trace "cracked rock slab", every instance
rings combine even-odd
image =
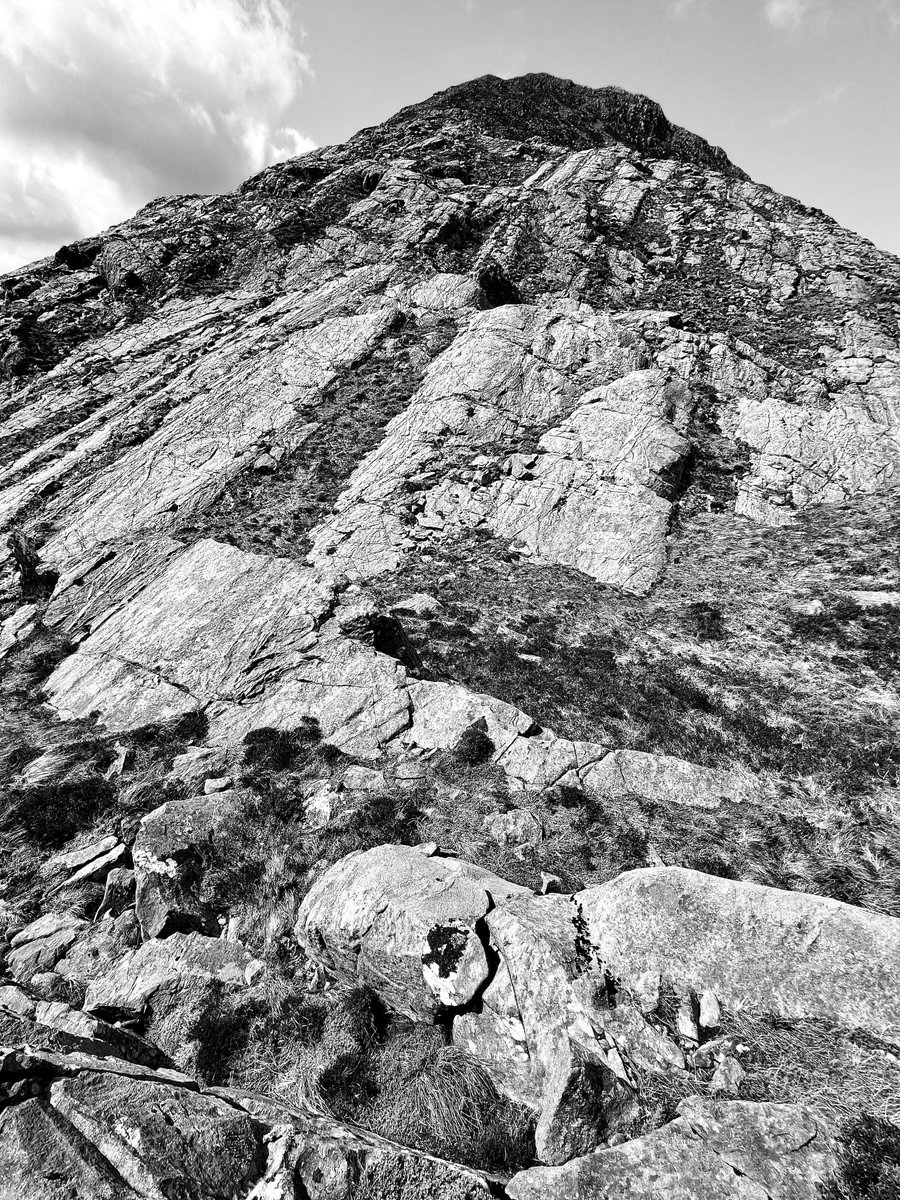
[[[146,1080],[135,1080],[108,1074],[89,1074],[56,1082],[50,1091],[53,1109],[72,1124],[102,1155],[121,1178],[145,1200],[163,1200],[170,1188],[172,1177],[190,1181],[190,1195],[198,1200],[220,1200],[245,1194],[257,1177],[257,1135],[249,1114],[219,1098]]]
[[[516,1174],[506,1187],[511,1200],[641,1200],[815,1200],[833,1170],[827,1131],[809,1110],[790,1105],[744,1102],[704,1102],[695,1096],[680,1103],[678,1118],[649,1135],[569,1161],[564,1166],[532,1168]]]
[[[893,1042],[900,1042],[897,1008],[897,982],[900,963],[900,920],[828,898],[721,878],[678,867],[657,867],[628,871],[609,882],[578,894],[592,943],[603,964],[627,986],[648,972],[700,993],[711,989],[721,1003],[733,1009],[745,1008],[791,1018],[819,1018]]]
[[[328,617],[334,600],[330,583],[292,561],[251,554],[212,540],[203,540],[166,561],[162,571],[97,623],[94,630],[50,676],[45,687],[51,703],[63,719],[94,716],[110,730],[121,731],[203,710],[209,720],[212,745],[239,741],[248,730],[263,726],[296,727],[304,716],[317,720],[322,736],[349,752],[371,756],[409,722],[409,707],[404,670],[397,661],[343,635]]]

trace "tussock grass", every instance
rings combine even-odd
[[[900,1126],[863,1113],[844,1123],[838,1137],[838,1170],[835,1178],[824,1187],[821,1200],[894,1200],[900,1193]]]
[[[498,1094],[484,1068],[462,1050],[447,1043],[445,1032],[437,1026],[418,1025],[387,1013],[372,992],[364,988],[340,988],[327,995],[307,995],[298,984],[268,981],[265,993],[256,989],[252,997],[228,995],[218,988],[189,1034],[199,1044],[198,1069],[207,1084],[232,1083],[354,1123],[404,1145],[476,1167],[509,1173],[533,1161],[533,1114]]]

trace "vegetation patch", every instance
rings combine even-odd
[[[483,1067],[461,1049],[448,1043],[446,1032],[438,1026],[420,1025],[386,1012],[374,994],[366,988],[343,989],[328,996],[297,994],[283,988],[277,996],[251,998],[214,990],[188,1036],[199,1043],[198,1063],[206,1085],[236,1083],[293,1103],[301,1102],[402,1144],[481,1169],[508,1174],[533,1163],[533,1113],[499,1095]]]
[[[215,502],[200,514],[193,515],[177,528],[177,536],[190,543],[210,536],[250,552],[303,559],[309,551],[309,532],[327,516],[355,467],[382,440],[385,424],[405,407],[420,384],[429,362],[449,345],[456,333],[456,324],[446,316],[398,318],[397,328],[362,362],[343,372],[333,383],[323,389],[305,417],[310,422],[301,445],[283,455],[278,447],[261,442],[258,448],[262,465],[245,471],[228,483]]]
[[[900,543],[896,490],[849,503],[807,510],[786,529],[765,528],[731,514],[702,512],[679,520],[665,580],[646,598],[629,597],[565,568],[531,565],[500,542],[474,531],[432,545],[427,556],[408,559],[397,574],[374,581],[373,589],[386,609],[413,591],[434,594],[442,607],[435,617],[404,622],[426,677],[459,682],[513,704],[559,734],[618,747],[670,755],[711,767],[741,767],[769,778],[813,808],[882,794],[900,785],[900,748],[895,733],[900,701],[896,689],[898,606],[863,607],[845,595],[852,590],[897,590]]]

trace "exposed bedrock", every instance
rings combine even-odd
[[[269,167],[229,195],[160,198],[123,223],[0,279],[0,931],[7,978],[0,988],[0,1200],[467,1200],[505,1193],[513,1200],[812,1200],[834,1164],[830,1112],[893,1122],[898,1026],[897,759],[896,489],[900,479],[900,262],[817,212],[752,181],[719,150],[672,124],[648,98],[536,76],[455,87],[339,145]],[[363,1132],[398,1075],[390,1055],[409,1053],[422,1088],[473,1085],[461,1140],[407,1131],[409,1143],[460,1155],[496,1114],[501,1157],[509,1184]],[[309,1103],[203,1084],[212,1077],[274,1089],[301,1078]],[[333,1103],[358,1063],[363,1080],[339,1120],[312,1108]],[[375,1033],[340,1026],[362,994]],[[763,1028],[759,1062],[733,1032]],[[282,1033],[302,1055],[282,1071]]]
[[[813,1114],[799,1107],[767,1103],[733,1102],[705,1102],[693,1097],[679,1104],[679,1115],[661,1129],[624,1144],[571,1160],[562,1166],[531,1168],[516,1175],[506,1187],[510,1200],[653,1200],[816,1200],[833,1173],[828,1131]]]
[[[77,576],[62,579],[46,615],[48,623],[83,640],[49,677],[45,693],[63,719],[94,715],[110,730],[123,730],[201,710],[209,718],[211,744],[237,743],[254,727],[295,728],[305,716],[315,720],[325,741],[368,759],[406,749],[450,749],[470,725],[483,720],[494,747],[493,756],[515,786],[544,789],[560,783],[715,807],[722,799],[757,798],[762,792],[752,779],[733,771],[705,768],[666,756],[616,750],[608,745],[560,738],[514,706],[457,685],[410,678],[400,661],[343,632],[353,628],[354,605],[341,607],[328,580],[293,562],[250,554],[208,539],[184,550],[167,538],[104,556]]]
[[[686,1067],[682,1048],[652,1019],[664,988],[674,989],[686,1007],[686,1030],[696,1026],[696,1001],[790,1018],[815,1017],[887,1041],[900,1042],[896,1016],[896,967],[900,957],[900,921],[823,898],[731,881],[677,868],[653,868],[628,872],[609,883],[571,896],[533,896],[467,864],[406,847],[386,846],[347,857],[326,873],[302,902],[296,932],[306,952],[338,976],[371,986],[389,1006],[419,1017],[441,1014],[452,1023],[452,1038],[483,1062],[502,1091],[538,1111],[537,1147],[544,1162],[563,1162],[606,1139],[631,1117],[636,1069],[666,1074]]]

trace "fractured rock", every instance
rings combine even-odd
[[[75,942],[80,931],[87,927],[87,922],[70,914],[48,913],[18,932],[12,939],[12,948],[7,956],[7,967],[13,978],[20,982],[27,982],[34,975],[53,968]]]
[[[175,931],[218,934],[217,913],[201,900],[200,891],[205,870],[219,841],[218,830],[240,815],[244,801],[243,794],[232,791],[219,791],[202,797],[167,802],[143,818],[133,848],[136,889],[136,911],[144,939],[164,937]]]
[[[123,956],[88,986],[84,1007],[86,1012],[115,1014],[117,1018],[139,1017],[160,990],[172,991],[193,978],[219,981],[227,985],[246,986],[261,966],[239,943],[205,937],[196,933],[176,933],[164,940],[152,940]]]
[[[816,1017],[890,1041],[900,1040],[896,1008],[897,968],[900,963],[900,920],[827,898],[720,878],[677,867],[630,870],[605,884],[578,894],[594,947],[605,966],[626,985],[647,971],[659,974],[680,989],[713,990],[721,1004],[734,1009],[747,1008],[791,1018]]]
[[[113,1166],[94,1145],[57,1111],[35,1098],[5,1108],[0,1115],[0,1196],[5,1200],[77,1200],[81,1197],[89,1197],[93,1200],[134,1200],[138,1194],[126,1184]]]
[[[790,1105],[741,1102],[705,1102],[694,1096],[679,1104],[679,1117],[651,1134],[568,1162],[564,1166],[531,1168],[517,1174],[506,1187],[511,1200],[657,1200],[815,1200],[833,1170],[827,1130],[808,1110]]]
[[[339,977],[371,986],[390,1008],[414,1018],[429,1019],[442,1010],[465,1006],[489,978],[489,965],[478,927],[494,902],[527,890],[502,880],[487,871],[453,859],[429,857],[405,846],[383,846],[347,856],[323,875],[309,891],[300,908],[296,926],[297,938],[309,954]]]
[[[245,1194],[257,1176],[257,1137],[249,1114],[215,1097],[145,1080],[133,1080],[110,1074],[87,1074],[59,1081],[50,1089],[53,1109],[71,1123],[113,1166],[118,1174],[141,1196],[163,1196],[173,1177],[191,1181],[191,1194],[199,1200],[221,1200]]]

